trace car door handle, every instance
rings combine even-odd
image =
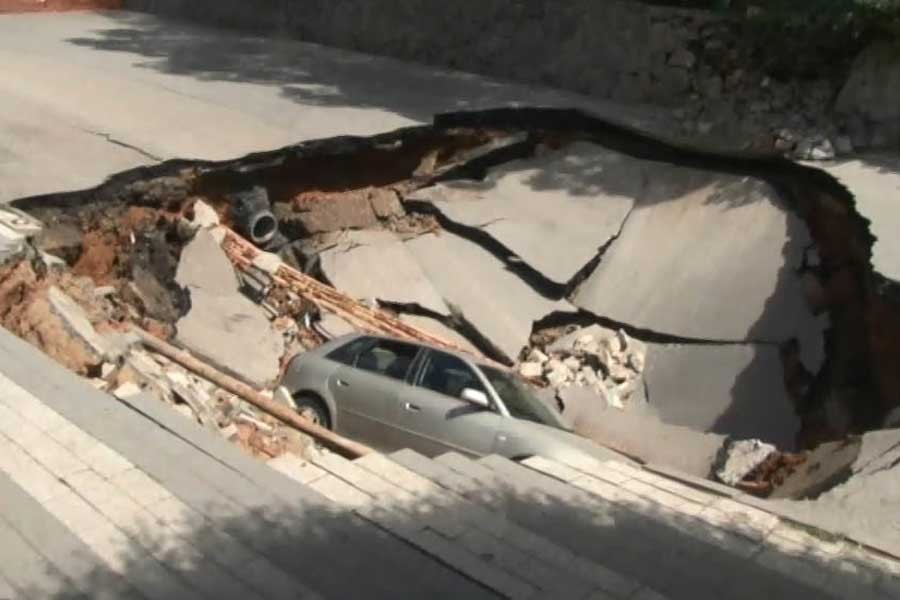
[[[408,402],[403,405],[405,410],[412,412],[418,412],[422,409],[417,405]]]
[[[340,387],[349,387],[349,383],[346,381],[342,379],[338,378],[337,380],[336,378],[336,385]]]

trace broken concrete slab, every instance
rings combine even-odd
[[[231,263],[212,234],[206,230],[199,230],[191,241],[183,249],[174,280],[183,287],[191,289],[201,289],[211,294],[220,293],[227,294],[232,292],[238,288],[238,280]]]
[[[483,182],[462,181],[446,183],[418,191],[412,198],[430,201],[451,221],[485,231],[549,280],[565,285],[616,235],[641,194],[648,176],[650,163],[637,160],[594,144],[578,142],[559,150],[546,150],[535,158],[510,162],[492,170]]]
[[[439,234],[425,234],[405,243],[444,299],[457,307],[463,316],[489,341],[512,362],[528,343],[535,321],[555,312],[576,312],[567,301],[545,298],[507,269],[503,262],[476,244],[447,232]]]
[[[688,427],[699,431],[726,434],[738,439],[760,439],[784,450],[793,450],[800,423],[784,385],[778,347],[766,345],[674,345],[648,344],[647,364],[643,375],[647,385],[650,407],[666,423]]]
[[[370,230],[344,232],[335,246],[320,253],[322,271],[331,283],[339,290],[357,299],[373,299],[402,304],[416,304],[425,309],[441,315],[449,315],[450,311],[443,299],[407,245],[389,231]]]
[[[705,479],[710,475],[717,456],[727,437],[720,434],[700,432],[689,428],[664,423],[649,410],[624,411],[604,406],[586,389],[581,398],[582,402],[577,402],[574,394],[569,396],[570,404],[565,407],[563,416],[578,434],[632,457],[678,470]]]
[[[796,268],[801,265],[804,249],[812,243],[803,221],[786,209],[772,188],[761,181],[670,166],[659,166],[649,184],[647,193],[632,213],[621,235],[605,254],[600,264],[574,295],[574,303],[585,310],[639,328],[692,339],[722,341],[783,341],[797,336],[803,346],[816,346],[812,361],[821,363],[823,325],[807,308]],[[816,370],[818,363],[807,366]]]
[[[729,442],[724,450],[721,464],[717,464],[715,468],[715,475],[719,480],[728,485],[735,486],[774,453],[778,452],[774,445],[764,443],[759,440],[741,440]]]
[[[896,233],[900,228],[900,156],[889,153],[867,155],[858,159],[836,162],[822,167],[851,191],[854,196],[856,210],[869,221],[869,230],[876,238],[872,248],[872,263],[874,270],[882,275],[895,281],[900,281],[900,244],[896,243]]]
[[[900,460],[900,429],[864,434],[859,456],[852,466],[850,475],[845,482],[812,500],[773,500],[766,503],[775,511],[837,534],[845,535],[855,541],[875,547],[900,558]]]
[[[259,387],[264,387],[275,381],[279,374],[280,360],[284,352],[284,340],[273,328],[263,309],[239,293],[237,277],[227,257],[208,231],[200,230],[195,237],[183,250],[175,280],[189,291],[191,308],[176,324],[176,338],[179,343],[224,370]]]
[[[192,289],[191,294],[191,309],[188,314],[177,322],[177,341],[203,358],[238,377],[259,387],[266,387],[278,378],[280,360],[284,352],[283,338],[272,327],[263,309],[236,291],[230,294],[212,294],[202,289]]]

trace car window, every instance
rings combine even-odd
[[[466,388],[471,388],[485,393],[484,387],[474,372],[464,361],[457,357],[443,352],[432,351],[423,370],[419,383],[421,387],[459,399]]]
[[[367,346],[372,345],[373,339],[366,337],[360,337],[354,339],[342,346],[334,350],[327,355],[327,358],[346,365],[352,366],[356,360],[358,354]]]
[[[547,406],[534,396],[526,384],[513,375],[488,366],[481,366],[481,369],[503,402],[512,417],[519,419],[527,420],[558,428],[563,428],[559,420]]]
[[[374,344],[362,350],[358,355],[354,366],[359,369],[380,374],[394,379],[405,380],[410,367],[418,352],[419,348],[413,345],[391,340],[379,340]]]

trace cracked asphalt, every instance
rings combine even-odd
[[[222,160],[289,145],[303,140],[340,135],[368,135],[430,121],[435,112],[523,103],[584,107],[631,124],[648,126],[643,111],[608,105],[571,94],[487,80],[483,78],[297,42],[271,40],[192,26],[125,11],[52,14],[0,15],[0,62],[4,68],[0,89],[0,203],[23,197],[94,187],[112,173],[172,158]]]

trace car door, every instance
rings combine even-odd
[[[503,417],[490,409],[460,399],[463,389],[470,388],[488,393],[482,381],[465,361],[450,354],[434,350],[427,350],[421,361],[421,366],[415,379],[415,387],[407,387],[400,392],[392,420],[396,428],[396,445],[411,448],[427,456],[434,456],[450,451],[460,452],[470,456],[482,456],[492,452],[494,441]]]
[[[342,364],[330,378],[329,386],[338,410],[338,432],[348,437],[364,442],[381,451],[391,451],[396,449],[392,444],[393,428],[389,422],[391,408],[397,401],[398,395],[405,387],[411,387],[406,381],[411,368],[420,350],[418,346],[393,340],[371,339],[369,344],[362,347],[352,359],[352,364]]]

